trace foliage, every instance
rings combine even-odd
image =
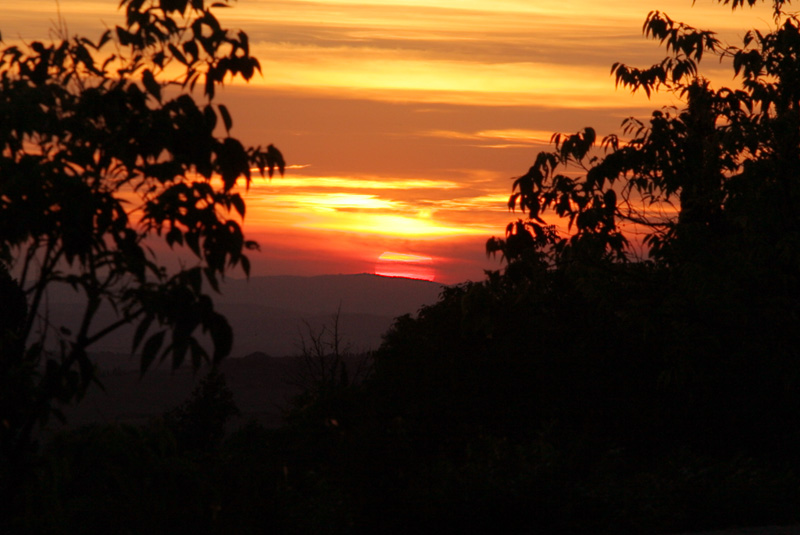
[[[191,397],[185,403],[169,412],[165,416],[165,423],[175,435],[179,448],[183,451],[209,452],[219,448],[225,435],[225,427],[230,418],[241,414],[233,398],[233,393],[227,385],[223,374],[214,367],[199,384],[192,393]]]
[[[41,463],[37,466],[34,478],[28,478],[18,501],[27,514],[14,514],[10,532],[47,533],[97,533],[120,532],[123,527],[130,532],[183,533],[201,529],[211,518],[211,506],[216,498],[208,476],[178,455],[174,438],[164,426],[135,427],[127,425],[96,425],[56,435],[43,449]]]
[[[338,426],[343,415],[350,412],[348,394],[369,375],[370,353],[355,353],[344,339],[340,331],[340,321],[341,311],[337,310],[329,322],[316,329],[306,322],[307,335],[301,337],[300,344],[301,353],[297,358],[297,363],[287,379],[294,386],[302,392],[293,399],[285,415],[288,426],[304,423],[313,425]]]
[[[535,249],[555,263],[606,258],[618,261],[630,260],[631,244],[624,230],[634,224],[645,231],[644,241],[654,261],[672,265],[696,259],[701,255],[740,248],[777,265],[783,274],[794,270],[798,263],[796,208],[799,195],[796,178],[800,165],[798,58],[800,47],[800,18],[780,11],[785,2],[774,2],[776,31],[765,34],[753,30],[744,37],[743,46],[723,46],[713,32],[695,29],[654,10],[644,22],[644,34],[666,45],[669,57],[644,70],[617,63],[611,69],[619,86],[650,93],[669,90],[686,101],[682,110],[669,109],[655,110],[647,124],[631,117],[622,124],[627,141],[611,134],[601,141],[602,156],[597,148],[597,135],[592,127],[572,135],[554,134],[555,151],[539,153],[529,171],[515,179],[508,208],[521,210],[528,218],[509,225],[505,239],[491,238],[486,250],[500,253],[513,262],[527,249]],[[741,88],[715,87],[699,73],[700,60],[710,55],[729,62],[741,82]],[[572,233],[564,238],[543,218],[548,211],[568,221]],[[745,2],[731,2],[736,8]]]
[[[800,237],[798,223],[800,155],[800,18],[780,11],[786,2],[774,2],[775,28],[771,33],[748,32],[741,47],[722,45],[713,32],[699,30],[652,11],[644,23],[644,34],[663,43],[671,56],[644,70],[617,63],[611,68],[618,84],[637,92],[671,91],[685,100],[685,108],[654,110],[648,124],[632,118],[623,122],[627,142],[613,135],[603,139],[601,155],[593,128],[570,136],[554,135],[555,151],[539,153],[529,171],[515,180],[508,207],[522,209],[528,218],[509,225],[505,239],[490,239],[486,249],[508,259],[507,269],[466,294],[491,295],[505,322],[517,330],[502,330],[511,345],[549,378],[584,389],[580,402],[596,425],[615,425],[617,445],[632,448],[631,438],[672,437],[663,443],[719,452],[731,448],[755,455],[764,445],[758,436],[781,436],[790,444],[799,434],[793,414],[800,403],[797,324],[800,313]],[[716,88],[699,73],[701,58],[710,55],[729,62],[742,88]],[[645,229],[650,261],[636,261],[626,230],[633,224]],[[543,219],[547,211],[568,220],[572,235],[562,236]],[[462,311],[495,326],[496,316],[464,301]],[[537,333],[535,353],[524,346],[524,333]],[[544,405],[570,405],[567,400],[551,396]],[[631,405],[615,406],[614,397],[626,398]],[[782,457],[787,451],[775,443],[773,453]],[[575,422],[575,416],[556,420]]]
[[[27,479],[16,500],[18,507],[3,519],[5,533],[69,534],[138,533],[172,534],[255,533],[268,528],[275,522],[275,493],[279,475],[265,430],[244,429],[230,437],[231,443],[221,442],[215,446],[214,455],[199,456],[196,451],[182,449],[179,440],[163,422],[155,421],[145,425],[99,424],[58,433],[44,445],[32,477]]]
[[[239,181],[248,186],[253,166],[263,174],[284,170],[284,159],[274,147],[246,147],[229,133],[233,123],[225,106],[212,103],[217,85],[238,76],[248,81],[261,67],[251,55],[246,34],[222,28],[212,9],[229,6],[230,0],[210,4],[204,0],[122,0],[126,22],[94,40],[60,31],[59,43],[34,42],[24,48],[9,45],[0,52],[0,254],[3,293],[24,294],[11,319],[2,323],[2,380],[28,385],[26,392],[2,407],[3,454],[17,455],[17,449],[26,446],[36,421],[44,421],[54,408],[53,403],[79,399],[94,378],[95,364],[87,353],[91,346],[126,324],[137,323],[133,350],[141,349],[143,373],[155,359],[170,356],[175,368],[189,355],[195,368],[206,360],[220,361],[230,350],[233,336],[228,322],[214,308],[207,287],[217,291],[219,277],[238,265],[248,274],[250,264],[245,253],[258,245],[245,239],[239,222],[245,215],[245,203],[235,187]],[[47,294],[58,287],[71,288],[84,304],[75,330],[50,323]],[[172,248],[187,248],[193,258],[172,273],[157,261],[149,245],[161,238]],[[214,349],[210,355],[197,337],[198,330],[209,335]],[[205,97],[196,101],[192,91],[199,81]]]

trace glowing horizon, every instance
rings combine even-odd
[[[432,281],[436,279],[436,272],[431,257],[406,253],[402,253],[386,251],[378,257],[374,273],[379,276],[394,277],[399,277]]]

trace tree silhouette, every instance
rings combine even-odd
[[[654,11],[646,19],[643,33],[667,46],[668,58],[646,69],[617,64],[611,68],[619,87],[645,92],[670,91],[683,100],[682,107],[655,110],[647,121],[625,120],[622,134],[600,140],[592,127],[572,135],[553,135],[554,149],[539,153],[528,171],[515,179],[508,206],[524,215],[507,226],[505,237],[489,239],[486,251],[503,255],[507,265],[484,280],[447,289],[438,303],[423,308],[417,317],[399,318],[378,351],[363,405],[375,408],[375,426],[389,436],[402,436],[413,454],[399,469],[398,485],[434,481],[441,486],[427,498],[449,497],[434,514],[450,519],[453,510],[465,529],[488,522],[526,518],[542,502],[550,505],[535,522],[546,531],[583,532],[680,530],[736,524],[796,521],[796,493],[783,493],[781,479],[797,467],[793,448],[800,436],[800,338],[796,320],[800,317],[800,188],[800,18],[781,9],[790,3],[776,1],[773,31],[748,33],[740,46],[724,46],[713,32],[695,29]],[[722,489],[747,471],[749,480],[736,483],[741,494],[720,501],[719,514],[704,513],[711,490],[662,512],[661,521],[652,520],[659,487]],[[701,75],[701,61],[710,57],[728,62],[739,86],[716,87]],[[515,475],[503,478],[503,489],[516,488],[501,503],[475,519],[494,491],[491,468],[506,467]],[[649,479],[659,482],[642,488],[646,494],[620,500],[616,491]],[[644,234],[649,257],[640,258],[629,230],[633,224]],[[762,490],[777,505],[773,512],[754,504]],[[554,223],[566,219],[570,232],[561,232]],[[678,475],[657,476],[665,465]],[[754,1],[723,2],[737,8]],[[472,461],[481,450],[489,452],[478,463]],[[569,521],[582,516],[580,527]]]
[[[530,169],[515,180],[508,207],[521,210],[528,218],[508,225],[505,239],[490,239],[486,249],[514,261],[527,249],[535,249],[555,263],[576,258],[607,258],[620,261],[630,260],[630,242],[622,227],[633,223],[643,229],[652,260],[666,264],[679,263],[717,249],[754,248],[762,253],[776,248],[793,257],[782,267],[794,270],[798,258],[786,249],[797,243],[797,178],[800,167],[800,94],[798,52],[800,48],[800,18],[782,11],[785,1],[773,2],[776,28],[772,33],[748,32],[741,47],[723,45],[713,32],[693,28],[655,10],[649,14],[644,24],[643,33],[665,45],[670,56],[646,69],[616,63],[611,67],[618,86],[651,94],[658,91],[670,91],[687,103],[683,109],[666,108],[654,111],[647,124],[631,117],[622,124],[627,141],[612,134],[603,139],[598,149],[596,132],[591,127],[572,135],[554,134],[555,151],[539,153]],[[702,57],[712,56],[728,62],[741,82],[741,88],[715,87],[698,70]],[[548,211],[569,222],[570,236],[562,236],[543,219]],[[756,0],[723,1],[735,8],[755,4]]]
[[[239,415],[240,411],[235,403],[233,393],[227,385],[224,374],[216,368],[212,368],[206,376],[196,387],[187,401],[165,414],[164,419],[167,426],[175,435],[178,446],[181,450],[201,452],[207,454],[219,448],[225,436],[225,426],[231,417]]]
[[[219,361],[231,351],[232,333],[228,322],[215,310],[207,288],[218,290],[218,279],[235,266],[249,274],[247,251],[258,247],[244,237],[239,221],[245,216],[245,203],[236,189],[237,182],[249,186],[252,166],[271,177],[275,169],[283,174],[284,160],[276,148],[246,147],[229,133],[233,122],[225,106],[213,104],[216,87],[233,78],[251,79],[261,66],[250,54],[247,34],[223,29],[212,10],[232,3],[226,0],[212,4],[203,0],[122,0],[125,22],[95,39],[69,35],[59,27],[59,42],[5,47],[0,53],[0,284],[4,302],[0,338],[2,385],[17,384],[13,397],[3,388],[0,427],[4,455],[17,459],[28,446],[35,423],[45,421],[59,404],[79,399],[95,377],[89,347],[127,324],[137,323],[133,350],[141,349],[141,372],[156,359],[170,356],[176,368],[189,356],[195,368],[205,360]],[[74,331],[52,323],[48,313],[48,292],[59,286],[72,288],[84,303]],[[196,260],[169,272],[153,254],[150,243],[161,238],[172,248],[187,248]],[[198,332],[207,333],[213,344],[211,355],[197,339]],[[199,83],[204,97],[197,99],[192,91]],[[110,307],[117,315],[109,318],[100,307]]]
[[[685,102],[684,107],[655,110],[647,123],[631,118],[622,123],[626,140],[611,134],[598,145],[595,131],[591,127],[572,135],[553,135],[555,150],[539,153],[529,171],[515,179],[508,208],[522,210],[527,217],[509,225],[504,239],[490,238],[486,251],[503,255],[508,261],[507,270],[485,286],[497,298],[513,307],[532,298],[547,303],[541,292],[554,287],[568,299],[579,296],[562,320],[579,324],[581,332],[566,348],[552,350],[566,354],[587,332],[594,333],[584,350],[608,357],[607,367],[623,358],[633,370],[646,363],[652,387],[677,407],[682,403],[702,425],[690,432],[696,441],[702,432],[747,443],[746,431],[783,434],[797,432],[789,407],[797,407],[799,393],[793,378],[798,374],[797,319],[800,314],[800,218],[800,18],[782,10],[790,2],[774,1],[774,31],[746,33],[740,46],[724,46],[712,31],[698,30],[654,10],[645,19],[643,33],[665,45],[669,55],[662,61],[644,69],[615,63],[611,69],[618,86],[649,94],[669,90]],[[701,60],[710,56],[729,64],[740,87],[716,87],[700,73]],[[626,229],[636,224],[643,232],[650,259],[638,261]],[[550,214],[569,221],[570,231],[566,237],[544,219]],[[659,417],[666,421],[679,418],[677,412]],[[738,8],[746,2],[720,2]],[[641,400],[640,407],[656,407]]]

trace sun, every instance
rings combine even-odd
[[[375,274],[388,277],[398,277],[431,281],[435,280],[435,271],[432,258],[425,256],[393,252],[386,251],[379,256],[376,263]]]

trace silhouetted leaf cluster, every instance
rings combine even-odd
[[[122,0],[125,23],[93,40],[66,34],[65,25],[57,28],[60,41],[0,49],[0,261],[4,287],[13,295],[23,294],[25,304],[10,308],[21,320],[2,325],[2,381],[33,385],[15,402],[23,411],[2,406],[3,458],[16,458],[27,445],[37,421],[44,422],[58,404],[78,400],[94,378],[94,365],[86,350],[127,323],[137,323],[133,350],[142,353],[142,373],[155,361],[171,357],[176,368],[189,356],[195,369],[204,361],[218,362],[230,352],[233,333],[225,318],[215,311],[208,289],[219,291],[219,280],[231,269],[241,267],[247,275],[251,267],[246,253],[259,247],[244,236],[241,225],[246,205],[236,185],[249,186],[252,168],[269,177],[286,167],[281,153],[273,147],[247,147],[229,134],[234,122],[225,106],[213,104],[216,87],[238,76],[248,81],[261,67],[251,54],[246,34],[223,29],[212,10],[230,5],[229,0],[212,3],[201,0]],[[47,295],[58,286],[72,289],[85,305],[73,329],[50,323]],[[188,256],[177,271],[168,271],[152,253],[151,243],[160,237],[173,249],[186,248]],[[196,100],[190,92],[199,81],[204,88],[205,102]],[[214,351],[208,351],[199,334],[209,337]]]
[[[800,107],[798,52],[800,45],[800,21],[795,15],[779,12],[784,3],[775,1],[777,29],[765,35],[754,30],[745,36],[742,47],[723,46],[712,31],[698,30],[654,10],[644,23],[644,34],[664,44],[670,55],[663,61],[643,70],[618,63],[611,68],[618,84],[649,95],[654,91],[671,91],[687,103],[684,109],[667,108],[654,111],[647,124],[631,117],[623,123],[625,142],[615,135],[606,136],[597,148],[596,133],[591,127],[572,135],[554,134],[555,151],[539,153],[528,172],[515,179],[508,208],[521,210],[528,218],[509,225],[505,239],[494,238],[486,245],[489,253],[500,253],[512,263],[526,247],[538,250],[554,265],[578,259],[607,258],[626,262],[631,256],[630,228],[637,228],[654,262],[669,264],[684,262],[719,240],[722,248],[742,248],[763,255],[797,241],[795,218],[800,144],[798,114]],[[698,72],[700,62],[706,54],[731,62],[735,73],[741,79],[741,89],[715,88]],[[569,233],[562,237],[544,218],[548,211],[569,224]],[[781,270],[795,269],[790,261]],[[735,8],[745,2],[733,2]]]

